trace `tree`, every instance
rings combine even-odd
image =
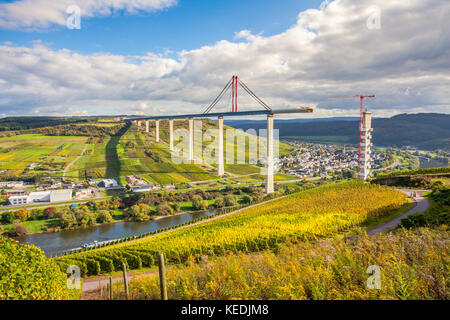
[[[144,204],[140,204],[138,205],[134,205],[126,209],[124,213],[128,220],[140,222],[149,220],[150,218],[149,214],[151,210],[149,206]]]
[[[225,206],[225,201],[223,197],[217,197],[214,204],[216,208],[221,208]]]
[[[105,210],[100,210],[98,214],[97,221],[100,223],[109,223],[113,221],[113,218],[109,211]]]
[[[41,219],[42,215],[42,211],[38,209],[34,209],[32,210],[31,211],[30,216],[30,220],[37,220]]]
[[[253,200],[251,196],[247,195],[246,194],[243,198],[242,202],[245,204],[250,204],[252,201]]]
[[[44,216],[48,219],[56,218],[55,217],[56,211],[57,211],[55,207],[49,207],[44,210]]]
[[[172,214],[173,214],[173,209],[169,206],[166,204],[159,204],[157,207],[156,212],[157,210],[157,215],[162,216],[166,216]]]
[[[176,203],[170,203],[170,205],[173,209],[173,212],[176,213],[180,212],[181,210],[181,205],[179,203],[175,202]]]
[[[191,197],[192,205],[192,206],[194,210],[202,210],[203,208],[203,198],[199,195],[195,195]]]
[[[15,219],[16,218],[14,213],[12,212],[5,212],[7,213],[3,213],[2,218],[2,222],[5,224],[12,224]]]
[[[71,228],[77,225],[78,223],[76,218],[74,214],[70,212],[67,212],[62,215],[60,222],[60,226],[63,228]]]
[[[14,212],[15,217],[21,221],[24,222],[29,218],[29,214],[28,210],[24,209],[20,209],[20,210]]]
[[[237,203],[236,197],[235,196],[230,194],[230,195],[225,196],[224,201],[225,199],[225,204],[227,207],[231,206],[235,206]]]

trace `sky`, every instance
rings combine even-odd
[[[122,114],[161,115],[202,112],[214,99],[233,75],[237,75],[268,105],[274,109],[310,106],[316,108],[312,117],[358,116],[359,100],[350,98],[331,98],[336,96],[374,94],[376,98],[367,100],[366,105],[378,118],[403,113],[432,112],[450,113],[450,2],[446,0],[352,0],[317,1],[279,0],[15,0],[0,2],[0,116],[43,115],[57,116]],[[239,110],[251,110],[262,108],[239,87]],[[231,110],[231,93],[227,92],[223,100],[215,107],[217,111]],[[79,8],[80,14],[79,29],[74,18]]]

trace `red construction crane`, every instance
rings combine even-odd
[[[349,95],[347,96],[340,96],[330,97],[333,98],[360,98],[360,113],[359,134],[359,144],[358,165],[358,179],[360,175],[361,165],[361,158],[362,130],[363,119],[364,105],[364,99],[367,98],[375,98],[375,95]]]

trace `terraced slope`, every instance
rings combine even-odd
[[[121,266],[122,261],[126,261],[132,269],[154,265],[157,252],[164,252],[171,263],[184,262],[191,256],[198,256],[206,254],[222,255],[230,251],[252,252],[277,247],[288,239],[295,241],[320,237],[343,231],[389,214],[405,205],[407,201],[403,194],[389,188],[357,182],[348,182],[338,184],[328,185],[290,195],[286,198],[244,210],[235,214],[213,221],[129,243],[120,244],[105,248],[76,254],[57,259],[63,268],[71,264],[81,264],[85,273],[92,274],[111,271]]]

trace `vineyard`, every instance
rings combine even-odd
[[[195,226],[132,242],[70,255],[55,259],[63,270],[69,265],[78,265],[84,274],[92,275],[119,270],[124,261],[132,270],[155,265],[157,252],[164,252],[169,263],[182,263],[193,257],[200,257],[204,255],[224,255],[230,252],[254,252],[269,249],[276,250],[286,241],[299,241],[318,238],[351,229],[389,214],[405,205],[407,201],[405,195],[386,187],[355,181],[323,186],[293,194],[285,198],[241,211],[236,214]]]
[[[65,271],[60,271],[57,265],[51,260],[46,258],[41,250],[34,246],[24,245],[20,245],[17,241],[5,238],[0,236],[0,300],[62,300],[79,298],[80,291],[76,290],[69,290],[67,287],[67,279]]]
[[[449,233],[444,229],[430,229],[424,228],[410,231],[400,230],[394,233],[380,234],[374,237],[359,237],[346,241],[339,239],[324,239],[316,243],[308,242],[286,245],[276,254],[270,251],[250,255],[242,254],[233,254],[196,263],[189,263],[169,268],[167,275],[168,299],[193,300],[231,300],[235,299],[254,300],[305,300],[398,300],[448,300],[449,246]],[[160,299],[159,279],[157,273],[133,278],[129,287],[131,300],[147,300]],[[381,290],[372,290],[367,287],[368,275],[366,271],[372,265],[381,267]],[[124,299],[123,286],[120,282],[114,288],[114,299]]]

